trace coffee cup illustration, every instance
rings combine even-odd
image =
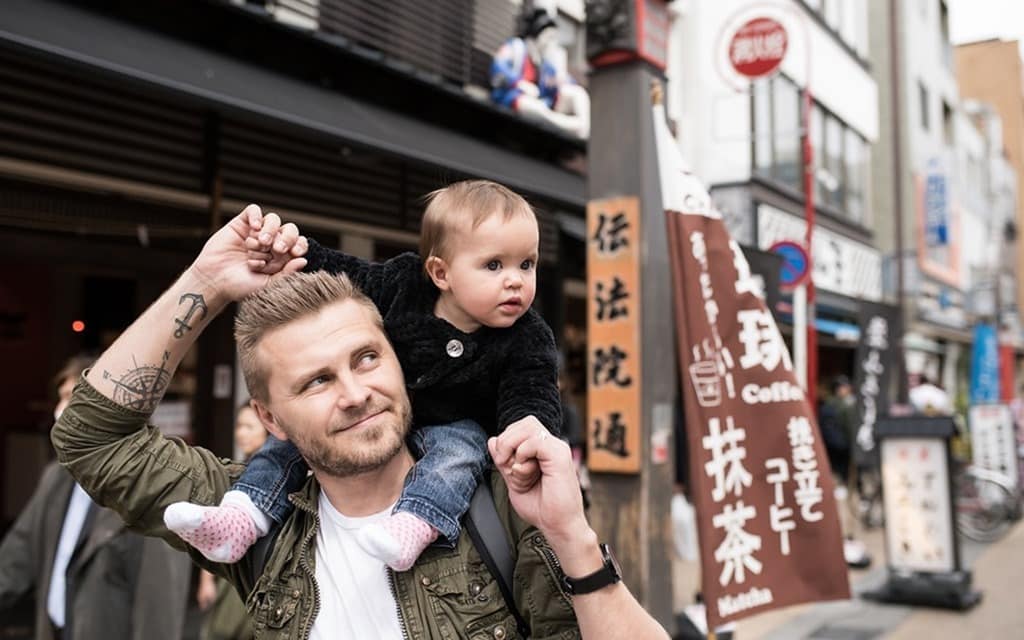
[[[721,381],[716,363],[711,360],[693,362],[689,367],[690,375],[700,405],[705,407],[718,406],[721,402]]]

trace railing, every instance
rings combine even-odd
[[[443,82],[462,87],[468,85],[486,86],[491,56],[504,40],[514,35],[518,7],[508,0],[348,0],[221,0],[233,4],[260,7],[276,20],[294,27],[339,36],[343,44],[378,53],[391,61],[405,64],[420,72],[435,76]]]

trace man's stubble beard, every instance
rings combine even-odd
[[[323,437],[306,438],[296,433],[291,428],[285,431],[312,470],[334,477],[346,478],[378,469],[394,458],[404,448],[411,421],[411,408],[407,398],[404,403],[397,404],[398,410],[386,424],[379,424],[363,428],[357,433],[342,432],[331,438]],[[358,412],[363,418],[381,410],[380,405]],[[359,416],[350,416],[347,421],[358,421]]]

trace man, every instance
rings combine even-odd
[[[920,374],[919,383],[911,388],[909,392],[909,401],[916,412],[926,415],[952,415],[953,409],[948,393],[934,382],[925,374]]]
[[[27,594],[35,595],[34,636],[37,640],[72,638],[76,640],[99,640],[108,638],[177,640],[182,636],[191,568],[185,556],[154,540],[129,532],[116,512],[97,506],[67,472],[55,463],[47,466],[32,498],[0,545],[0,619]],[[93,362],[89,358],[72,358],[54,380],[59,394],[55,417],[60,417],[82,372]]]
[[[848,377],[839,374],[832,383],[831,395],[823,402],[819,417],[819,422],[832,469],[839,483],[848,483],[851,457],[851,444],[854,440],[857,424],[856,406],[852,385]]]
[[[247,598],[257,637],[285,638],[510,637],[516,628],[496,585],[466,534],[453,549],[430,548],[409,571],[397,573],[359,553],[349,530],[391,509],[414,462],[404,439],[409,423],[409,402],[400,368],[374,307],[345,280],[321,274],[287,275],[303,267],[305,260],[284,254],[265,263],[246,254],[245,239],[263,220],[253,204],[211,238],[190,268],[105,352],[79,385],[53,436],[61,461],[99,501],[114,506],[133,527],[183,547],[161,520],[166,506],[181,499],[212,506],[240,474],[242,467],[162,436],[145,422],[169,383],[171,375],[206,323],[231,302],[259,291],[240,306],[237,336],[240,357],[260,419],[273,435],[293,441],[314,473],[304,489],[290,497],[296,509],[284,523],[261,575],[256,575],[252,552],[235,565],[216,565],[193,553],[193,560],[232,581]],[[586,521],[568,445],[524,425],[490,441],[489,448],[501,477],[492,482],[499,513],[515,545],[515,597],[534,637],[668,638],[625,588]],[[503,482],[538,464],[541,478],[529,488]],[[576,580],[597,573],[592,581],[569,581],[581,595],[569,596],[560,588],[562,571]],[[278,231],[270,221],[262,230],[271,238]]]

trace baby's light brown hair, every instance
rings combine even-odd
[[[536,214],[524,198],[504,186],[488,180],[466,180],[434,191],[426,196],[427,206],[422,219],[420,241],[420,256],[425,265],[430,257],[435,256],[448,261],[451,257],[452,239],[461,231],[474,229],[491,216],[500,213],[505,221],[520,216],[528,217],[536,222]]]

